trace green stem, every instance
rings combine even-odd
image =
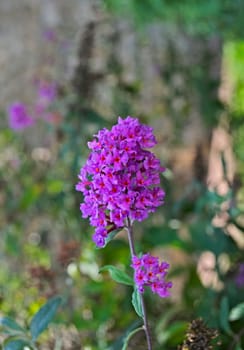
[[[140,294],[141,303],[142,307],[143,319],[144,324],[143,328],[145,332],[147,341],[148,349],[148,350],[152,350],[152,345],[150,331],[148,323],[147,315],[144,301],[143,294]],[[133,234],[132,225],[129,219],[128,220],[128,224],[126,228],[128,233],[128,239],[129,243],[130,251],[132,257],[136,255],[136,251],[135,250]]]

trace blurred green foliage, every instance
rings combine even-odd
[[[103,0],[105,7],[111,11],[125,17],[132,19],[134,23],[142,27],[149,23],[157,21],[162,21],[166,24],[170,24],[174,27],[180,27],[190,34],[197,35],[220,35],[224,37],[242,37],[244,28],[243,19],[244,4],[242,0],[214,0],[210,1],[198,0],[199,1],[191,0],[174,1],[170,0],[147,0],[143,1],[137,0]]]
[[[128,332],[138,327],[136,315],[131,306],[131,287],[119,285],[112,281],[107,273],[99,273],[99,269],[105,265],[114,265],[120,268],[125,265],[125,272],[131,275],[130,263],[128,247],[124,236],[118,235],[102,250],[95,249],[91,239],[92,230],[86,221],[80,219],[79,206],[80,197],[75,193],[76,174],[87,153],[85,146],[90,130],[101,128],[102,115],[92,123],[87,115],[77,117],[73,114],[65,117],[64,122],[57,128],[49,130],[50,136],[55,139],[62,132],[62,142],[57,141],[59,148],[54,160],[49,162],[34,159],[31,147],[24,143],[23,136],[7,130],[1,134],[0,139],[3,151],[11,148],[11,154],[5,164],[1,166],[1,183],[6,201],[5,211],[1,215],[2,224],[1,231],[1,259],[3,268],[1,272],[1,314],[11,317],[22,323],[28,323],[44,302],[57,293],[63,295],[65,303],[58,315],[56,326],[73,324],[80,334],[82,343],[91,349],[121,349],[121,341],[126,338]],[[168,250],[182,258],[178,261],[172,258],[171,278],[181,284],[174,300],[163,301],[148,293],[146,297],[151,321],[156,342],[155,349],[173,349],[183,341],[189,320],[201,316],[209,326],[219,330],[223,350],[232,342],[241,348],[240,335],[243,315],[242,308],[242,290],[235,287],[235,277],[243,253],[237,243],[228,233],[228,223],[241,225],[242,211],[236,206],[231,206],[225,227],[214,227],[212,223],[214,217],[223,213],[223,203],[235,203],[235,192],[230,188],[225,197],[208,190],[203,184],[195,182],[175,203],[170,189],[173,183],[173,179],[162,178],[163,186],[167,188],[167,200],[175,205],[159,208],[156,218],[147,220],[143,226],[137,224],[135,228],[138,235],[137,246],[138,251],[154,250],[164,252]],[[215,276],[211,284],[206,286],[198,275],[197,262],[201,256],[206,251],[212,254],[216,264],[211,273]],[[39,345],[48,343],[53,335],[51,326],[50,334],[40,338]],[[70,241],[75,242],[74,246],[78,248],[78,253],[71,249],[72,245]],[[136,332],[134,341],[140,341]]]
[[[23,348],[28,347],[28,349],[37,350],[36,343],[37,339],[49,325],[56,313],[58,308],[62,302],[62,299],[59,297],[55,297],[48,300],[46,304],[41,307],[35,314],[31,320],[29,326],[25,328],[21,326],[14,320],[8,317],[0,317],[0,329],[2,333],[7,334],[2,347],[6,350],[23,350]]]
[[[229,77],[231,85],[232,90],[230,93],[232,94],[230,102],[230,107],[233,114],[231,118],[240,119],[244,112],[244,75],[243,71],[244,49],[244,41],[230,41],[224,44],[224,59],[226,62],[227,67],[226,67]]]
[[[242,182],[244,179],[244,168],[243,164],[244,156],[244,122],[243,124],[244,116],[244,74],[243,70],[244,54],[244,42],[239,40],[240,41],[227,41],[224,46],[223,55],[223,59],[225,71],[224,80],[225,78],[229,87],[227,91],[227,95],[228,97],[226,103],[228,111],[228,118],[229,126],[231,130],[233,137],[233,148],[235,153],[238,166],[238,173]],[[243,203],[243,189],[241,189],[239,197],[241,197]]]

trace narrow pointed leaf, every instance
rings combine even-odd
[[[126,337],[124,341],[124,344],[122,350],[126,350],[128,346],[129,342],[129,341],[134,335],[135,334],[140,331],[143,330],[143,327],[138,327],[140,328],[137,328],[131,331]]]
[[[20,339],[12,338],[8,338],[10,339],[5,340],[3,346],[3,350],[23,350],[25,346],[29,346],[29,343],[27,341]]]
[[[135,288],[133,293],[132,296],[132,304],[135,310],[138,315],[138,316],[143,318],[143,313],[142,309],[140,293],[138,292],[137,288]]]
[[[223,297],[220,304],[220,325],[221,327],[227,334],[232,335],[232,331],[230,327],[229,320],[229,304],[228,299],[227,297]]]
[[[31,335],[34,342],[42,332],[46,329],[48,325],[52,320],[55,315],[58,308],[62,302],[62,298],[59,296],[51,299],[43,306],[42,306],[32,319],[30,325],[30,327]]]
[[[106,245],[112,240],[113,240],[114,237],[120,232],[121,232],[121,229],[115,229],[114,231],[110,232],[105,241],[105,245]]]
[[[114,266],[110,265],[106,265],[100,269],[100,273],[102,271],[109,271],[111,278],[115,281],[119,283],[120,283],[133,286],[134,284],[133,279],[123,271],[119,269]]]
[[[110,346],[107,350],[121,350],[125,341],[126,338],[128,334],[130,334],[132,331],[140,326],[142,326],[142,320],[138,319],[137,319],[130,325],[124,330],[123,334],[118,337]]]
[[[22,333],[26,331],[14,320],[8,317],[0,317],[0,329],[7,332],[8,333],[13,333],[20,332]]]

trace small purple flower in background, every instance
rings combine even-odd
[[[42,35],[44,40],[51,43],[57,42],[58,38],[57,39],[57,34],[55,30],[51,28],[46,28],[48,29],[44,30]]]
[[[237,274],[235,278],[235,282],[236,284],[239,288],[243,288],[244,286],[244,263],[241,263],[239,266],[239,268]]]
[[[162,298],[169,297],[170,295],[169,289],[172,287],[172,282],[166,281],[165,282],[165,278],[168,272],[169,264],[166,262],[159,262],[158,256],[157,258],[149,254],[145,254],[141,257],[133,256],[132,259],[132,266],[134,270],[134,279],[139,292],[143,294],[145,286],[149,286],[151,288],[152,292],[158,294]]]
[[[165,193],[159,186],[160,182],[160,173],[165,170],[160,164],[160,160],[151,152],[145,149],[153,147],[157,143],[151,127],[141,124],[138,119],[130,117],[122,120],[119,116],[117,124],[113,126],[111,130],[103,129],[99,131],[94,140],[88,143],[91,152],[86,163],[80,171],[78,183],[75,190],[83,192],[84,198],[84,202],[79,206],[84,218],[90,217],[90,222],[92,226],[96,227],[93,239],[97,246],[103,247],[108,233],[115,229],[125,227],[126,222],[129,218],[131,224],[134,220],[141,221],[147,218],[149,213],[155,211],[157,207],[163,204]]]
[[[53,124],[58,124],[62,121],[62,117],[58,111],[53,111],[50,107],[57,97],[57,86],[56,82],[50,82],[43,80],[38,80],[34,82],[37,89],[37,97],[35,103],[30,106],[28,106],[21,102],[16,102],[12,103],[8,109],[8,113],[9,125],[11,129],[17,130],[21,130],[33,125],[38,118]],[[28,108],[32,109],[31,110],[31,116],[29,112]]]
[[[15,130],[22,130],[27,128],[33,125],[35,121],[34,120],[29,114],[27,110],[27,108],[23,103],[19,102],[14,102],[9,106],[8,111],[9,124],[10,128],[14,129]]]
[[[50,122],[52,123],[55,118],[58,114],[58,113],[52,112],[51,113],[50,108],[52,104],[56,99],[57,97],[57,86],[56,82],[51,82],[43,80],[39,80],[35,82],[37,89],[37,98],[33,107],[34,112],[36,117],[45,121]]]
[[[54,82],[40,81],[38,84],[38,88],[37,95],[38,93],[37,100],[37,106],[44,109],[48,107],[53,103],[57,96],[57,84]]]

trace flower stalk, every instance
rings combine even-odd
[[[148,349],[148,350],[152,350],[152,344],[150,331],[148,321],[146,309],[144,299],[143,294],[140,294],[140,298],[142,309],[144,326],[143,328],[145,332],[147,341]],[[128,224],[126,227],[128,235],[128,238],[131,256],[132,257],[136,255],[135,247],[134,242],[133,232],[132,225],[129,219],[128,220]]]
[[[76,190],[83,193],[84,199],[80,206],[83,218],[89,217],[91,225],[96,228],[92,238],[97,247],[104,248],[110,239],[111,232],[125,228],[128,234],[128,239],[132,263],[131,266],[134,270],[134,282],[128,284],[136,287],[132,297],[132,303],[138,315],[142,318],[144,323],[143,327],[147,341],[147,349],[152,350],[152,343],[145,304],[143,295],[145,287],[149,287],[153,293],[162,298],[170,296],[169,290],[172,286],[172,282],[167,282],[165,278],[168,272],[169,264],[147,253],[139,257],[136,254],[132,226],[133,221],[144,221],[150,213],[154,212],[156,208],[164,203],[165,192],[160,186],[160,174],[166,169],[160,165],[160,160],[147,148],[152,148],[157,142],[153,133],[153,129],[140,123],[138,119],[129,116],[125,119],[118,117],[118,122],[111,130],[105,129],[100,130],[92,141],[87,143],[91,152],[85,164],[78,175],[79,181],[76,186]],[[123,278],[123,283],[128,283],[128,278]],[[114,280],[119,281],[117,276]]]

